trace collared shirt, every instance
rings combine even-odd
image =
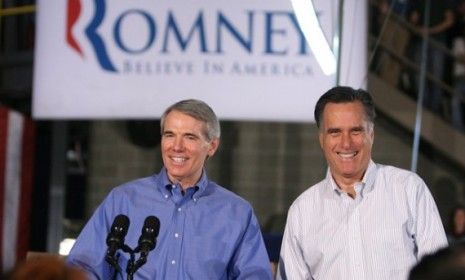
[[[134,275],[135,279],[271,279],[271,268],[258,223],[250,204],[235,194],[208,180],[205,171],[197,185],[190,188],[183,194],[180,187],[169,182],[165,169],[163,168],[160,174],[130,182],[112,190],[95,212],[80,234],[67,260],[70,264],[78,266],[87,271],[91,279],[112,279],[115,270],[105,260],[107,247],[106,238],[115,217],[120,214],[128,216],[130,220],[129,230],[125,238],[125,244],[133,249],[137,246],[145,218],[151,215],[158,217],[160,221],[160,229],[155,249],[149,253],[147,261]],[[118,249],[118,263],[122,270],[117,279],[126,279],[126,269],[130,254]],[[138,253],[134,257],[137,262]]]
[[[424,255],[447,245],[447,240],[435,202],[423,180],[414,173],[390,166],[379,165],[371,161],[362,181],[355,185],[356,195],[354,200],[338,188],[329,171],[325,179],[302,193],[291,206],[289,211],[281,251],[281,255],[277,279],[329,279],[380,280],[407,279],[410,268]]]

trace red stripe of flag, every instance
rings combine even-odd
[[[20,202],[18,228],[18,233],[19,233],[17,241],[17,262],[25,259],[29,246],[28,247],[29,239],[29,227],[32,192],[34,155],[35,141],[35,127],[33,121],[28,118],[24,118],[22,140],[21,165],[20,184],[21,188],[20,197]]]
[[[5,107],[0,107],[0,221],[4,221],[4,215],[3,210],[4,212],[5,192],[5,176],[6,154],[6,146],[8,126],[8,111]],[[3,242],[4,236],[3,238],[4,227],[3,222],[0,222],[0,267],[2,272],[4,270],[3,265],[4,258],[3,253]]]

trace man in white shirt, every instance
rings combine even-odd
[[[377,164],[372,161],[371,156],[374,134],[374,122],[375,114],[373,101],[368,92],[347,87],[335,87],[321,96],[315,108],[315,118],[319,131],[319,141],[329,166],[326,178],[301,194],[290,207],[283,239],[277,279],[354,279],[358,280],[407,279],[410,268],[423,256],[447,245],[447,240],[435,202],[423,180],[414,173],[394,167]]]

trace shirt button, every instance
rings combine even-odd
[[[175,189],[176,187],[176,185],[172,185],[172,189]]]
[[[197,200],[197,198],[192,199],[194,200],[195,203]]]
[[[172,260],[171,263],[172,264],[174,265],[176,262],[175,260]]]
[[[168,195],[166,193],[164,197],[167,198],[168,198]]]
[[[181,208],[176,209],[179,211],[177,212],[181,212]]]
[[[180,237],[179,236],[178,232],[177,234],[176,232],[174,236],[176,237],[174,238],[176,238]]]

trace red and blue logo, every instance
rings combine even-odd
[[[85,35],[88,39],[95,53],[100,66],[107,71],[118,72],[110,59],[110,58],[106,49],[105,42],[96,31],[102,22],[105,15],[106,7],[105,0],[94,0],[95,8],[95,12],[92,20],[85,29]],[[72,32],[73,27],[76,23],[80,15],[82,8],[80,0],[68,0],[67,22],[66,31],[66,41],[70,47],[83,57],[84,55],[82,50]]]

